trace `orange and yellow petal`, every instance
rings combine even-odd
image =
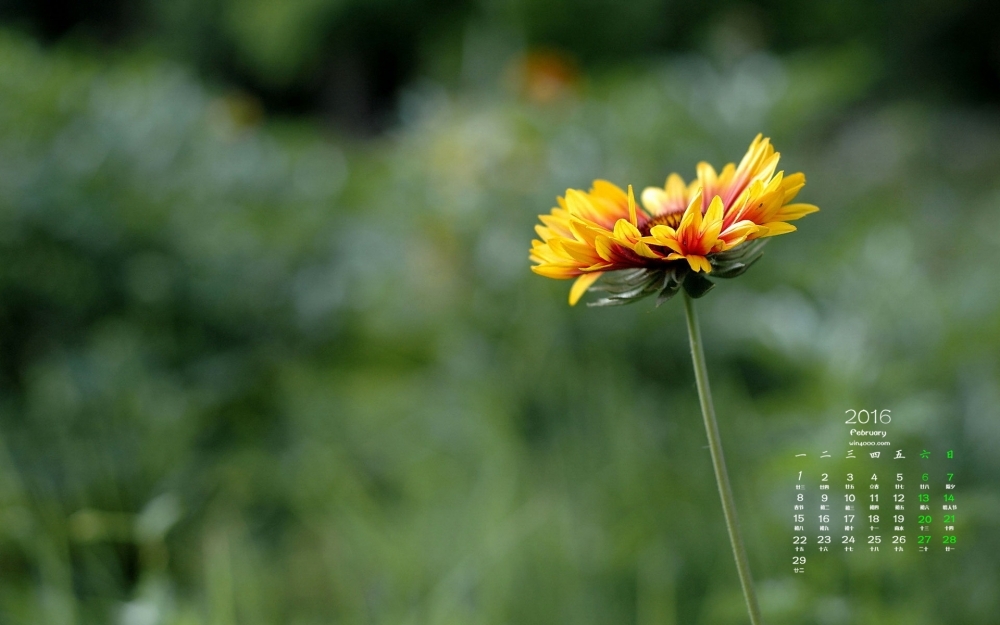
[[[796,227],[790,224],[783,222],[772,222],[761,225],[760,230],[761,233],[758,238],[771,237],[796,231]]]
[[[682,212],[686,209],[690,195],[700,186],[700,182],[695,180],[690,187],[684,183],[683,178],[676,173],[672,173],[668,177],[663,188],[651,187],[644,189],[641,195],[641,204],[652,217],[663,215]]]
[[[540,223],[534,228],[539,238],[533,241],[529,257],[537,274],[560,279],[576,278],[570,293],[570,302],[575,303],[603,272],[630,268],[660,266],[667,261],[683,261],[695,272],[711,273],[711,255],[724,252],[750,240],[784,234],[796,230],[790,223],[820,209],[811,204],[791,203],[805,184],[805,176],[799,172],[786,175],[777,168],[780,157],[767,138],[757,135],[738,165],[728,163],[718,171],[707,163],[698,163],[695,178],[688,185],[678,174],[670,174],[662,188],[646,187],[641,195],[641,205],[637,205],[632,187],[622,188],[604,180],[595,180],[589,191],[568,189],[548,215],[539,215]]]
[[[667,259],[672,260],[685,260],[693,271],[709,273],[711,272],[711,264],[705,256],[694,254],[681,254],[673,253],[667,256]]]
[[[788,204],[782,207],[778,215],[782,220],[787,221],[797,220],[809,214],[819,211],[819,209],[816,205],[800,203],[801,204]]]
[[[576,280],[571,288],[569,296],[569,305],[574,306],[588,289],[602,274],[601,272],[591,272],[579,276]]]

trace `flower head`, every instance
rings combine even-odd
[[[795,227],[788,223],[818,210],[814,205],[790,203],[805,184],[805,175],[775,172],[780,155],[775,152],[768,139],[757,136],[739,165],[728,164],[718,173],[707,163],[699,163],[695,180],[687,184],[678,174],[670,174],[663,188],[649,187],[641,193],[641,206],[636,205],[631,185],[627,192],[607,181],[597,180],[588,192],[569,189],[549,215],[541,215],[530,254],[532,270],[541,275],[560,279],[577,278],[570,293],[570,303],[574,305],[587,290],[603,290],[611,294],[595,303],[599,305],[627,303],[658,292],[660,302],[675,294],[682,285],[694,298],[705,294],[713,285],[704,275],[726,278],[740,275],[760,256],[764,238],[795,231]],[[616,272],[616,276],[594,283],[607,272]]]

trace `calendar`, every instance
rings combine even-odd
[[[961,506],[959,460],[961,454],[951,445],[915,444],[912,437],[894,436],[892,410],[846,410],[843,437],[818,449],[797,449],[792,460],[791,491],[788,504],[792,573],[807,574],[810,569],[834,558],[871,557],[902,557],[906,554],[952,553],[960,549]]]

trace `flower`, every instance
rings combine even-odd
[[[557,279],[577,278],[568,297],[573,306],[587,290],[602,290],[612,293],[594,305],[628,303],[657,292],[659,304],[682,287],[695,298],[705,294],[713,285],[706,274],[727,279],[741,274],[761,256],[762,239],[795,231],[795,227],[788,223],[820,209],[810,204],[791,203],[806,181],[802,172],[787,176],[776,170],[780,156],[767,139],[758,134],[738,166],[730,162],[718,174],[709,163],[698,163],[695,179],[688,185],[678,174],[670,174],[663,188],[647,187],[641,194],[641,207],[636,205],[631,184],[626,191],[608,181],[596,180],[588,192],[570,188],[548,215],[540,215],[530,256],[534,273]],[[619,275],[596,284],[601,276],[612,272]]]

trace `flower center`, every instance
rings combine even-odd
[[[673,211],[675,212],[663,213],[650,218],[639,226],[639,230],[644,236],[648,236],[653,227],[659,225],[663,225],[675,228],[679,225],[682,219],[684,211]]]

